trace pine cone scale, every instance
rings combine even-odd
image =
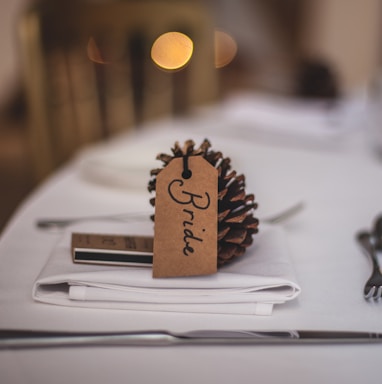
[[[229,243],[238,244],[242,244],[242,243],[245,239],[247,236],[247,230],[245,229],[240,229],[234,230],[236,229],[231,229],[226,235],[224,238],[225,241]]]

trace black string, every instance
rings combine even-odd
[[[188,166],[188,161],[189,155],[185,154],[187,155],[183,155],[183,169],[182,176],[184,179],[188,179],[191,178],[192,174],[192,173]]]

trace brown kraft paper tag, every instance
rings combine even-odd
[[[182,158],[174,158],[161,172],[157,177],[156,189],[153,270],[153,277],[168,277],[202,275],[217,273],[217,211],[218,171],[201,156],[191,156]]]

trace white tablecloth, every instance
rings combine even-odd
[[[123,136],[96,151],[117,151],[147,140],[147,148],[165,144],[170,137],[175,139],[208,137],[214,146],[232,159],[233,167],[247,176],[247,190],[255,193],[260,206],[257,213],[261,218],[303,198],[306,204],[305,210],[282,225],[286,233],[298,281],[302,289],[301,295],[295,300],[275,308],[273,315],[268,317],[149,312],[64,307],[38,303],[32,300],[32,286],[62,233],[42,231],[36,228],[35,219],[41,217],[104,214],[151,209],[148,201],[150,196],[146,190],[125,185],[106,185],[99,180],[83,177],[84,155],[59,171],[31,195],[18,210],[2,235],[0,246],[0,328],[24,328],[62,330],[119,330],[164,329],[179,331],[198,329],[318,329],[382,331],[382,304],[367,303],[362,296],[363,285],[370,273],[370,264],[353,238],[358,229],[370,227],[373,219],[382,209],[382,166],[370,149],[364,129],[349,130],[328,145],[292,142],[284,143],[267,140],[264,135],[241,138],[239,129],[230,138],[229,131],[233,124],[207,115],[174,123],[162,122],[147,128],[136,137]],[[0,383],[68,383],[72,382],[103,383],[195,382],[224,383],[230,381],[272,383],[284,381],[300,383],[357,383],[378,377],[382,345],[348,345],[310,346],[227,347],[219,346],[198,347],[132,348],[72,348],[45,350],[0,351]]]

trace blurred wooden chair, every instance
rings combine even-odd
[[[103,139],[122,130],[135,129],[141,122],[164,115],[186,113],[191,106],[207,103],[215,99],[217,92],[217,78],[213,63],[213,27],[207,11],[199,2],[154,0],[94,2],[78,1],[58,1],[46,0],[22,13],[19,31],[27,99],[29,109],[32,155],[37,179],[41,179],[72,156],[75,151],[85,144]],[[194,48],[191,60],[182,70],[169,72],[161,69],[151,60],[150,53],[153,42],[162,34],[170,31],[183,32],[193,40]]]

